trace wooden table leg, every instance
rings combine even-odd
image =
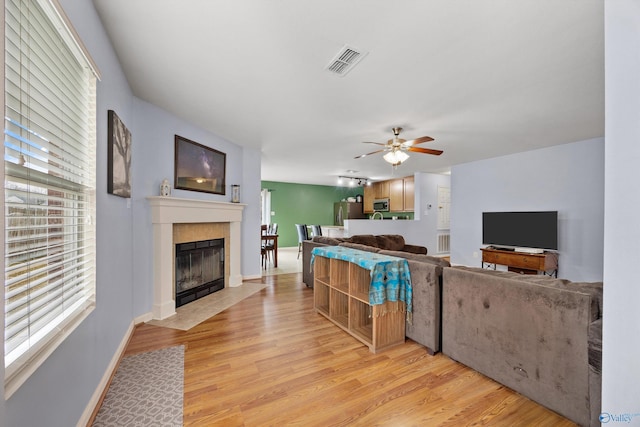
[[[278,237],[277,234],[274,238],[274,267],[278,268]]]

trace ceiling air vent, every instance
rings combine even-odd
[[[369,53],[350,46],[346,45],[341,48],[341,49],[326,67],[325,69],[339,76],[344,76],[362,59]]]

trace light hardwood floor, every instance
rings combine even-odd
[[[265,425],[332,426],[362,425],[367,426],[439,426],[480,425],[503,426],[570,426],[574,424],[528,399],[441,354],[429,356],[423,347],[411,341],[378,354],[373,354],[363,345],[313,310],[313,291],[302,284],[300,272],[263,277],[266,287],[186,332],[147,324],[137,327],[126,351],[127,355],[180,344],[185,344],[184,411],[184,426],[261,426]]]

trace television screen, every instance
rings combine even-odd
[[[557,211],[540,211],[536,212],[483,212],[483,244],[487,245],[557,250]]]

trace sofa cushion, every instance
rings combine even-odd
[[[374,247],[378,247],[376,236],[372,235],[366,235],[362,234],[364,235],[355,235],[350,238],[350,242],[353,243],[370,246]]]
[[[376,246],[382,249],[390,250],[399,251],[403,250],[405,243],[404,237],[401,235],[376,235],[375,238],[377,242]]]
[[[591,321],[601,318],[602,314],[603,295],[602,282],[574,282],[545,275],[529,275],[506,271],[486,269],[479,269],[474,267],[456,266],[457,269],[477,272],[507,279],[511,279],[542,286],[571,290],[590,295],[591,308],[590,313],[590,317]]]
[[[428,255],[418,254],[400,251],[382,250],[381,248],[380,252],[381,254],[399,257],[402,257],[408,260],[412,260],[434,264],[441,267],[450,267],[450,263],[445,259]]]
[[[423,246],[418,245],[414,245],[405,243],[405,247],[401,250],[404,252],[408,252],[416,254],[421,254],[426,255],[428,252],[427,248]]]
[[[312,241],[314,242],[328,245],[333,246],[339,245],[339,243],[340,243],[345,240],[345,239],[326,236],[313,236]]]
[[[379,249],[378,248],[373,246],[355,243],[349,242],[342,242],[338,245],[350,248],[369,252],[373,252],[375,253],[379,251]]]

